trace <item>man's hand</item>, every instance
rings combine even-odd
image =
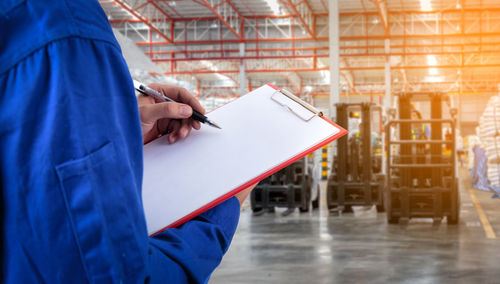
[[[201,126],[199,122],[189,118],[192,114],[193,109],[205,115],[205,111],[197,99],[192,96],[186,89],[180,87],[157,84],[151,84],[149,87],[178,102],[166,102],[154,98],[150,96],[146,96],[142,95],[138,97],[139,110],[143,137],[143,143],[146,144],[163,135],[168,133],[168,139],[169,143],[173,143],[188,136],[192,128],[199,130]]]

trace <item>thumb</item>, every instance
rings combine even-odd
[[[143,105],[140,110],[141,120],[144,123],[149,123],[154,122],[160,119],[166,118],[177,119],[182,119],[189,118],[192,114],[192,108],[188,105],[180,103],[172,102],[162,102],[162,103]]]

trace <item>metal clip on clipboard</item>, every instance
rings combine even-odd
[[[281,105],[287,108],[296,115],[305,121],[309,121],[315,116],[323,117],[323,113],[294,95],[289,91],[285,89],[275,91],[270,98],[272,99]]]

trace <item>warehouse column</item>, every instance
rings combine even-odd
[[[339,15],[338,0],[327,1],[329,5],[329,60],[330,82],[330,89],[328,117],[335,120],[336,116],[336,109],[335,104],[340,103],[340,69],[339,38]],[[320,216],[328,216],[326,186],[327,188],[327,181],[322,181],[320,184],[320,203],[319,207],[320,211]],[[332,143],[332,147],[329,148],[328,160],[332,161],[335,151],[336,143]],[[325,223],[319,230],[326,230]]]
[[[459,72],[459,89],[458,96],[457,101],[458,99],[457,106],[457,114],[456,129],[458,129],[461,131],[462,117],[463,119],[462,105],[463,85],[463,71],[461,67],[458,72]],[[463,136],[462,132],[459,134]]]
[[[386,111],[392,106],[391,95],[391,70],[390,65],[391,59],[389,55],[387,55],[385,61],[385,69],[384,67],[385,75],[385,91],[384,106],[384,110]],[[385,52],[386,54],[390,54],[390,39],[385,39]]]
[[[391,87],[392,89],[391,82],[392,84],[391,77],[391,69],[390,67],[391,59],[389,55],[387,55],[385,59],[384,73],[385,83],[385,95],[383,103],[383,116],[388,117],[387,111],[392,107],[391,92]],[[385,49],[385,53],[390,55],[390,39],[386,38],[384,44]],[[382,173],[386,174],[386,161],[384,157],[382,160]],[[382,135],[382,149],[385,149],[385,136],[390,134],[383,132]]]
[[[338,0],[333,0],[328,2],[329,4],[329,47],[330,83],[330,88],[329,111],[329,116],[334,118],[335,114],[335,109],[334,104],[339,103],[340,83],[340,68],[339,64],[340,60],[339,47],[339,17]]]
[[[243,59],[241,59],[240,62],[240,95],[242,96],[246,94],[245,85],[245,63]],[[239,53],[240,57],[244,57],[245,55],[245,45],[244,43],[240,43],[239,46]]]

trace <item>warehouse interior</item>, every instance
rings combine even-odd
[[[500,119],[496,112],[500,110],[500,2],[496,0],[100,0],[134,79],[147,83],[162,83],[187,88],[209,112],[267,84],[289,91],[320,110],[331,120],[349,131],[347,135],[305,157],[260,182],[242,208],[239,226],[229,249],[209,283],[497,283],[500,275],[496,262],[496,249],[500,249],[500,211],[497,207],[500,195]]]

